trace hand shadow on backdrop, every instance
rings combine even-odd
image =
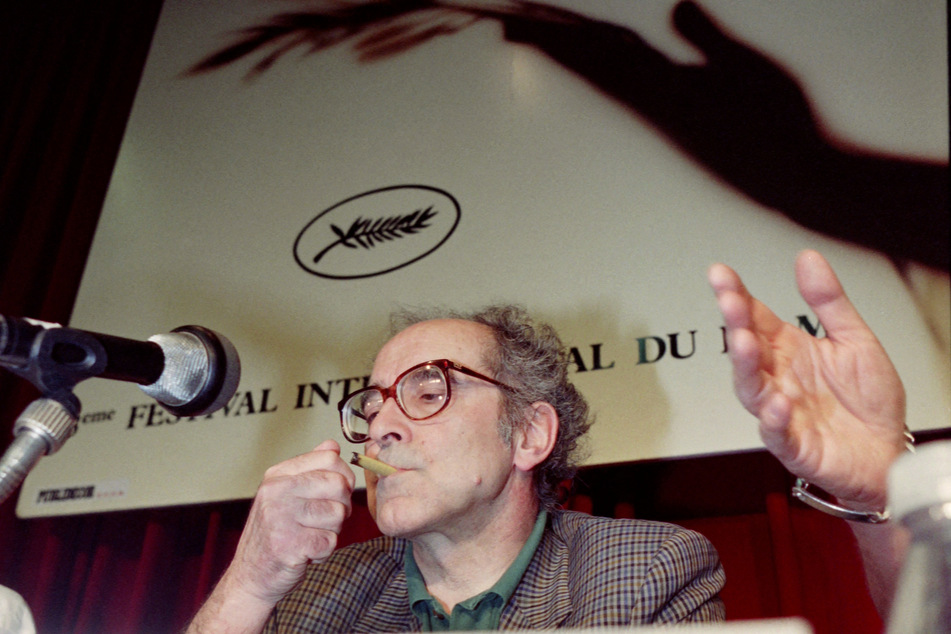
[[[516,0],[500,2],[421,0],[365,0],[345,5],[333,2],[307,2],[307,10],[276,14],[266,23],[246,28],[234,42],[191,67],[189,75],[220,68],[256,52],[267,51],[248,73],[249,78],[264,72],[288,51],[303,46],[310,54],[351,39],[361,61],[368,62],[395,55],[438,36],[455,33],[482,19],[495,20],[502,24],[505,40],[537,49],[608,96],[620,102],[719,179],[759,203],[814,231],[877,250],[899,262],[914,261],[945,272],[949,270],[948,164],[865,151],[833,140],[825,131],[798,81],[776,62],[726,32],[697,4],[688,0],[675,5],[672,18],[675,29],[706,56],[704,64],[675,64],[628,28],[541,3]]]

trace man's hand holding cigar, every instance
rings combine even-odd
[[[343,522],[351,513],[351,495],[355,485],[355,474],[340,456],[340,447],[334,440],[326,440],[310,451],[275,465],[266,471],[252,506],[234,558],[205,607],[214,607],[215,632],[223,622],[231,623],[234,632],[260,631],[276,603],[300,581],[309,563],[323,561],[334,551]],[[188,629],[192,632],[211,631],[202,619],[196,619]],[[204,611],[198,617],[213,615]]]

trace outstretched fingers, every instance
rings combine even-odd
[[[753,414],[759,416],[770,388],[769,379],[774,364],[773,351],[769,341],[782,326],[782,322],[767,308],[751,296],[734,270],[724,264],[715,264],[708,270],[708,280],[716,295],[717,304],[724,320],[729,357],[733,366],[734,387],[742,404]]]
[[[867,325],[847,296],[835,272],[822,255],[812,250],[806,250],[799,254],[796,261],[796,281],[801,295],[816,315],[826,332],[827,337],[833,341],[845,339],[855,336],[867,337],[872,336]]]

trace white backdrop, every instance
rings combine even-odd
[[[948,354],[935,345],[899,276],[884,256],[807,231],[722,184],[638,118],[538,52],[503,41],[498,25],[487,21],[378,62],[363,65],[344,45],[310,56],[293,51],[251,82],[244,80],[248,61],[195,77],[182,72],[230,40],[231,32],[266,18],[280,3],[166,0],[126,133],[70,326],[142,340],[186,323],[207,326],[231,338],[243,360],[239,393],[227,409],[197,420],[174,420],[132,385],[92,379],[77,387],[84,415],[79,431],[58,454],[43,459],[24,484],[17,513],[32,517],[251,497],[266,467],[333,436],[344,445],[334,404],[369,371],[374,352],[385,337],[388,312],[398,304],[470,308],[496,301],[515,301],[554,323],[578,357],[576,380],[598,415],[589,443],[591,465],[760,448],[754,420],[735,402],[706,267],[718,259],[736,267],[752,289],[787,320],[809,313],[795,290],[791,263],[801,248],[817,248],[830,258],[853,299],[882,340],[906,381],[910,425],[917,430],[951,425]],[[942,2],[707,1],[702,4],[737,36],[767,53],[799,78],[831,134],[872,150],[948,161],[948,126],[945,6]],[[674,60],[692,64],[700,58],[668,25],[673,1],[564,2],[555,3],[629,27]],[[311,258],[359,219],[428,209],[436,210],[430,229],[362,249],[335,245],[316,265]]]

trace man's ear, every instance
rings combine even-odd
[[[532,470],[546,459],[553,449],[557,438],[559,427],[559,417],[553,406],[546,402],[535,402],[530,407],[530,418],[514,434],[514,464],[519,470],[527,472]]]

